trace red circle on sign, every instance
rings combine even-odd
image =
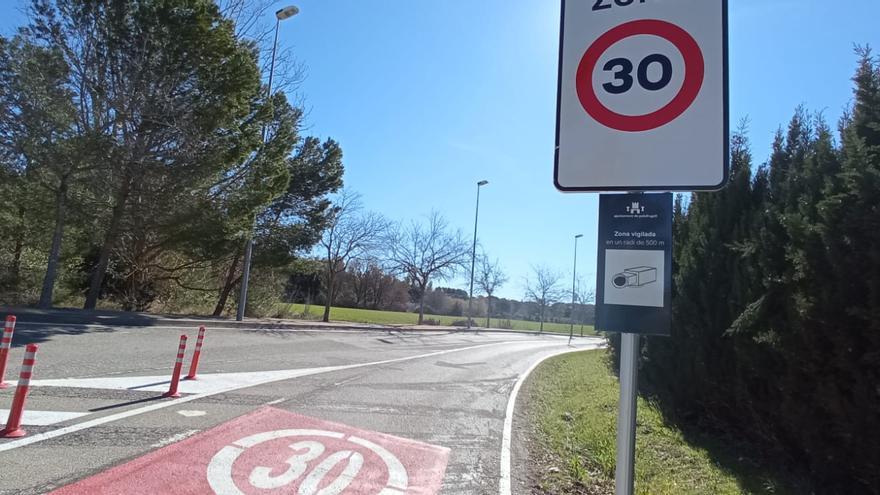
[[[705,68],[702,52],[698,44],[688,32],[676,25],[661,20],[637,20],[620,25],[606,32],[591,45],[582,58],[576,73],[576,89],[580,102],[590,116],[607,127],[626,132],[638,132],[651,130],[667,124],[677,118],[689,108],[698,95],[703,84]],[[682,54],[685,64],[685,75],[683,84],[677,95],[666,105],[658,110],[649,114],[632,116],[618,113],[607,108],[598,98],[592,83],[593,72],[601,56],[614,44],[626,38],[638,35],[651,35],[663,38],[673,44]]]

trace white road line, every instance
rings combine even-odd
[[[105,416],[8,442],[0,445],[0,452],[8,451],[72,433],[154,411],[198,400],[215,395],[231,392],[241,388],[251,387],[286,379],[272,377],[260,383],[254,383],[244,386],[237,385],[222,390],[187,396],[177,399],[156,403],[143,407]],[[523,340],[499,342],[465,347],[406,357],[373,362],[322,368],[315,368],[299,376],[304,376],[365,367],[396,363],[493,346],[516,344],[529,344],[560,345],[557,343],[544,340]]]
[[[90,413],[58,411],[50,411],[24,410],[22,417],[22,424],[32,426],[46,426],[74,419],[88,415]],[[0,418],[6,418],[9,413],[9,409],[0,409]]]
[[[251,385],[299,377],[304,373],[309,374],[324,367],[314,368],[252,372],[214,373],[203,373],[199,375],[197,380],[181,380],[179,384],[179,392],[186,394],[199,394],[212,393],[233,388],[243,388]],[[168,389],[170,382],[170,375],[156,376],[107,377],[103,378],[78,378],[35,380],[31,383],[31,387],[56,387],[113,390],[126,390],[148,392],[163,392]]]
[[[208,413],[207,412],[202,410],[179,410],[181,411],[177,411],[177,413],[185,417],[191,418],[192,417],[197,417],[204,416]]]
[[[605,344],[599,343],[592,344],[588,347],[582,347],[575,349],[569,349],[554,353],[544,357],[535,362],[519,377],[512,390],[508,401],[503,428],[500,468],[499,491],[499,495],[511,495],[511,448],[513,416],[518,393],[523,383],[538,365],[548,359],[561,355],[576,352],[595,350],[605,347]]]
[[[196,434],[201,430],[195,429],[196,430],[191,430],[177,434],[162,440],[156,443],[151,445],[150,448],[156,449],[164,447],[171,444],[176,443]]]

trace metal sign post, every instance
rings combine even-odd
[[[666,194],[603,194],[600,198],[596,312],[596,330],[621,333],[620,394],[617,447],[616,494],[632,495],[634,487],[635,435],[639,334],[669,335],[671,329],[672,201],[670,192],[722,189],[729,177],[729,157],[727,0],[562,0],[559,61],[554,184],[562,192],[662,191]]]
[[[619,382],[620,388],[618,419],[616,481],[616,495],[632,495],[634,489],[635,433],[637,403],[639,340],[640,334],[668,335],[671,319],[672,221],[672,194],[617,194],[600,196],[599,220],[596,316],[596,329],[621,333]]]
[[[620,354],[620,390],[618,419],[615,485],[615,495],[632,495],[634,487],[634,478],[637,396],[638,359],[639,347],[639,334],[623,333],[621,337]]]

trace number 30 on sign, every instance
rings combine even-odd
[[[562,13],[555,178],[556,185],[561,191],[694,190],[718,189],[724,185],[728,171],[727,36],[727,0],[563,0]]]

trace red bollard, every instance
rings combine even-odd
[[[195,380],[196,378],[200,355],[201,350],[206,330],[205,326],[200,326],[196,344],[189,372],[185,379],[190,380]]]
[[[181,396],[178,389],[183,362],[186,347],[187,335],[181,335],[176,362],[174,367],[169,391],[162,396],[176,398]]]
[[[26,398],[29,388],[29,384],[35,361],[35,354],[39,347],[34,344],[27,344],[26,350],[17,386],[12,405],[5,428],[0,431],[0,437],[7,438],[16,438],[24,436],[27,433],[20,427]]]
[[[4,382],[5,372],[7,367],[7,363],[10,350],[16,321],[16,317],[9,314],[6,318],[3,334],[0,340],[0,389],[4,389],[9,387],[8,383]]]

